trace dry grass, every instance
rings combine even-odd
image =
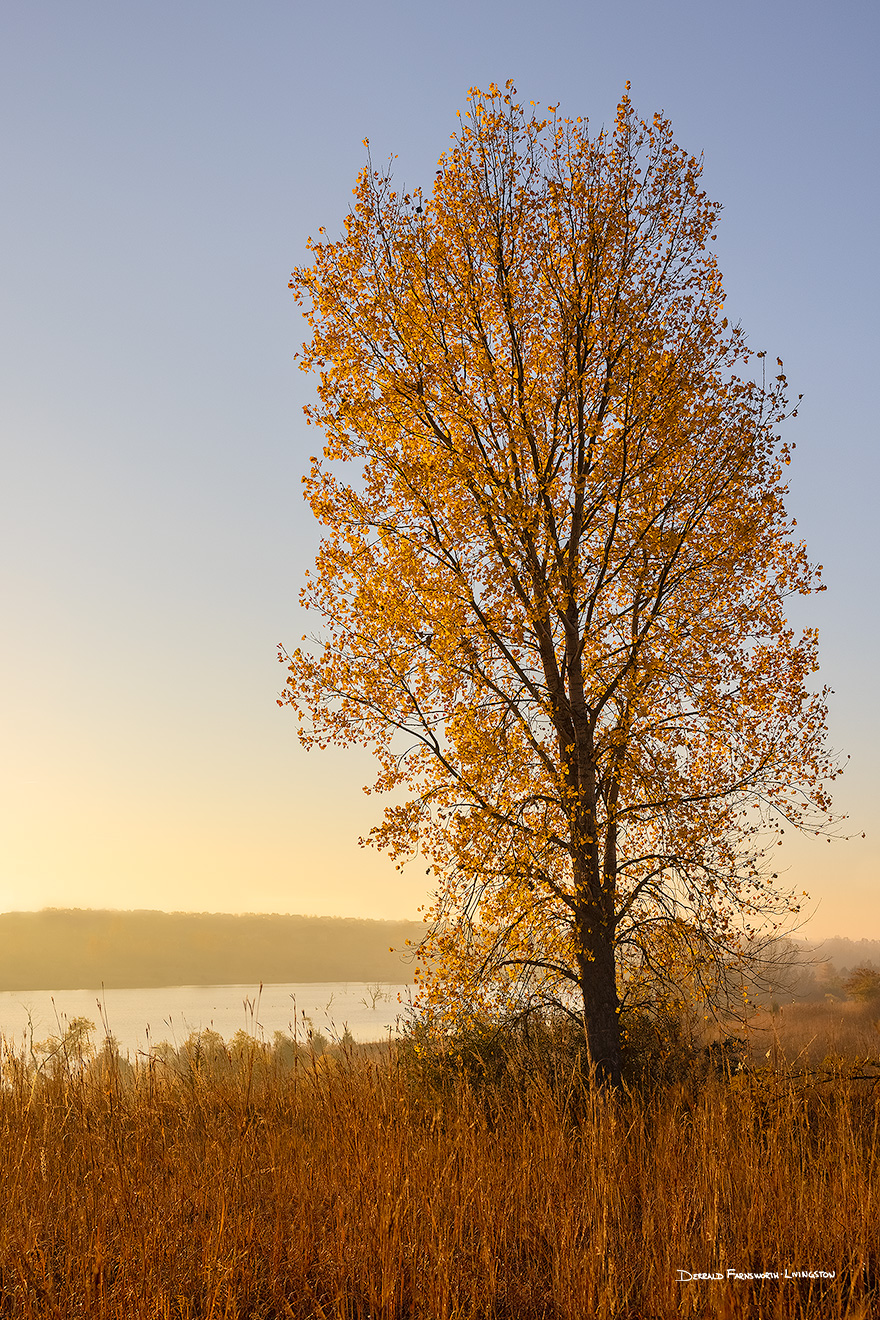
[[[785,1070],[692,1080],[655,1096],[605,1095],[576,1080],[552,1086],[534,1069],[490,1085],[459,1076],[439,1089],[387,1051],[338,1052],[280,1067],[279,1056],[255,1046],[126,1072],[107,1059],[85,1068],[70,1059],[38,1074],[7,1053],[0,1102],[0,1318],[281,1317],[328,1320],[533,1320],[647,1320],[677,1316],[854,1318],[879,1314],[877,1225],[880,1220],[880,1105],[870,1082],[847,1079],[845,1069],[818,1080],[793,1080]],[[680,1282],[678,1272],[725,1271],[833,1270],[831,1281]]]
[[[827,1001],[789,1004],[774,1013],[758,1014],[750,1024],[751,1056],[758,1061],[768,1057],[794,1069],[813,1068],[861,1059],[877,1059],[880,1052],[880,1002]]]

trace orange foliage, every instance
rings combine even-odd
[[[418,850],[431,861],[439,885],[427,950],[428,998],[438,1012],[579,1002],[599,1068],[617,1077],[620,1011],[614,951],[645,948],[658,924],[674,919],[723,949],[753,927],[752,914],[797,910],[767,875],[766,851],[783,825],[820,827],[829,813],[824,697],[806,688],[816,665],[816,632],[796,637],[785,622],[785,596],[822,589],[785,511],[782,473],[791,456],[775,430],[789,414],[783,368],[756,381],[742,331],[724,318],[721,278],[709,248],[719,207],[699,190],[700,163],[675,145],[667,120],[640,121],[624,95],[612,130],[591,137],[586,122],[524,113],[509,86],[474,92],[429,195],[396,192],[387,172],[364,168],[342,239],[312,241],[313,264],[290,279],[313,331],[300,365],[320,373],[319,403],[305,412],[326,438],[304,486],[315,515],[327,530],[302,598],[326,625],[314,648],[281,655],[290,670],[284,701],[299,710],[305,746],[364,743],[374,748],[380,767],[374,790],[408,797],[387,810],[369,840],[401,860]]]

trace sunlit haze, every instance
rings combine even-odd
[[[0,209],[0,433],[3,451],[0,575],[2,608],[0,909],[80,907],[412,917],[429,892],[424,862],[395,865],[358,844],[382,809],[361,791],[373,774],[368,752],[304,753],[291,712],[275,705],[284,678],[275,647],[297,645],[306,627],[296,599],[319,537],[299,484],[319,440],[301,415],[315,388],[292,361],[306,330],[286,283],[319,226],[340,230],[368,137],[375,161],[393,154],[400,184],[428,187],[471,87],[515,79],[519,98],[609,123],[627,78],[638,114],[667,113],[682,147],[705,156],[704,187],[724,205],[716,245],[732,320],[741,320],[750,344],[784,360],[792,391],[806,397],[786,435],[796,443],[788,504],[828,590],[792,606],[794,626],[818,625],[832,745],[851,760],[834,796],[849,841],[795,840],[779,851],[785,879],[812,894],[802,934],[880,938],[877,655],[878,462],[874,392],[878,359],[876,73],[880,12],[874,3],[594,3],[365,4],[46,3],[4,6],[0,21],[3,205]]]

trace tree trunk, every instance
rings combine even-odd
[[[591,1061],[595,1068],[598,1082],[617,1088],[621,1085],[621,1038],[613,938],[604,918],[591,906],[577,922],[580,949],[578,956],[587,1040]]]

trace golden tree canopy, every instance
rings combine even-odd
[[[817,829],[829,811],[824,699],[806,686],[816,667],[816,633],[796,637],[786,623],[785,597],[821,588],[784,507],[783,471],[791,456],[777,429],[788,414],[782,363],[770,373],[724,316],[721,278],[710,247],[719,208],[699,188],[700,162],[676,146],[667,120],[639,121],[625,94],[612,129],[591,136],[587,122],[523,111],[509,86],[474,92],[429,194],[396,192],[388,173],[368,166],[359,177],[343,238],[312,241],[313,266],[296,270],[290,282],[314,332],[300,365],[319,372],[318,404],[305,410],[326,441],[305,482],[307,497],[326,534],[302,597],[326,625],[315,646],[283,656],[290,669],[284,700],[299,710],[305,745],[367,743],[378,756],[377,790],[397,795],[371,839],[401,859],[420,849],[438,878],[431,976],[437,999],[466,1002],[559,999],[576,987],[600,1053],[617,1028],[617,977],[665,922],[723,944],[760,914],[788,905],[761,858],[785,824]]]

